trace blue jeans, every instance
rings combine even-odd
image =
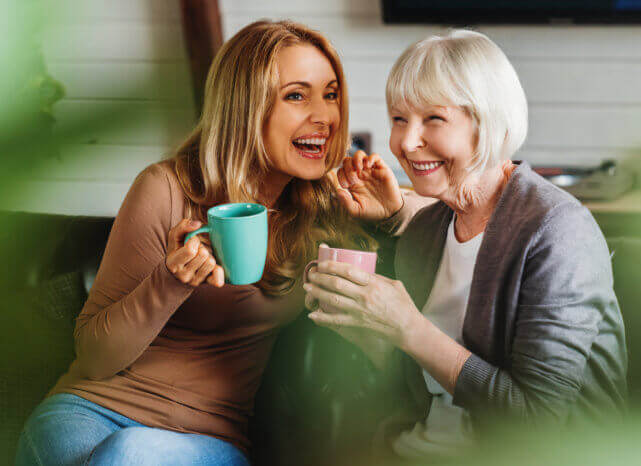
[[[206,435],[180,433],[146,426],[77,396],[63,393],[55,395],[45,400],[37,407],[28,420],[20,437],[16,461],[16,466],[38,465],[182,465],[249,466],[249,461],[239,449],[228,442]]]

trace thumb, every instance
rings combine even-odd
[[[176,249],[182,246],[182,243],[186,234],[199,228],[202,224],[202,222],[195,220],[184,219],[176,225],[170,230],[169,235],[169,249],[172,250]]]
[[[342,206],[347,210],[350,215],[355,216],[359,214],[360,210],[360,206],[353,198],[349,191],[340,188],[337,192],[337,196]]]

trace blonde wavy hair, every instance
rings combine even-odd
[[[269,157],[264,146],[263,129],[275,102],[279,80],[276,60],[280,50],[293,45],[309,44],[321,51],[330,62],[337,78],[341,122],[327,149],[325,176],[317,180],[292,179],[270,212],[268,253],[264,275],[258,286],[269,295],[284,295],[301,279],[303,266],[317,255],[318,243],[372,250],[376,242],[357,224],[351,220],[334,195],[334,189],[327,173],[341,163],[349,144],[347,91],[341,62],[334,48],[323,35],[300,24],[289,21],[274,22],[263,20],[248,25],[226,42],[215,56],[206,80],[203,110],[197,126],[179,147],[171,159],[178,178],[187,199],[187,216],[206,222],[206,212],[211,206],[228,202],[256,202],[262,180],[270,168]]]

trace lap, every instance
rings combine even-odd
[[[40,404],[32,414],[25,425],[19,441],[16,463],[19,466],[36,464],[41,465],[82,465],[95,446],[121,427],[117,423],[92,408],[92,403],[75,396],[66,394],[52,397]]]
[[[87,464],[94,466],[103,466],[128,464],[140,466],[165,464],[178,465],[249,466],[249,463],[242,452],[230,443],[210,436],[195,434],[189,434],[148,427],[131,427],[120,430],[111,435],[98,445]]]
[[[20,438],[16,460],[16,466],[41,465],[124,465],[151,465],[168,464],[177,465],[248,466],[249,462],[240,450],[228,442],[207,435],[189,434],[144,426],[121,415],[76,396],[68,394],[60,394],[47,399],[38,406],[26,423]]]

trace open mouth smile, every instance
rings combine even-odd
[[[439,169],[445,163],[442,161],[421,162],[415,161],[411,161],[408,159],[406,159],[411,167],[414,173],[418,176],[424,176],[429,175],[433,173]]]
[[[325,136],[321,137],[303,137],[293,140],[292,143],[300,155],[306,158],[315,159],[322,159],[325,155],[328,137]]]

